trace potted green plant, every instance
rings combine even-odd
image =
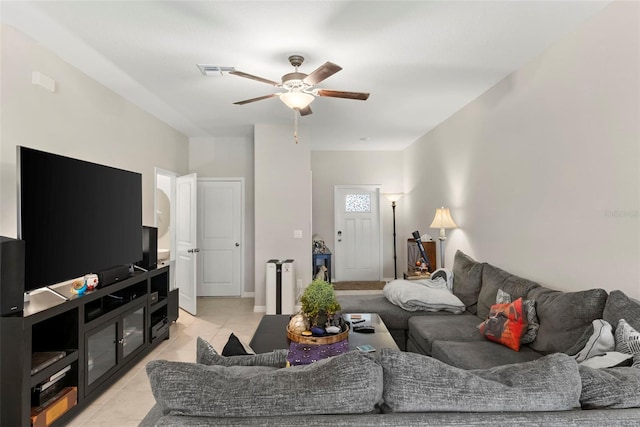
[[[333,286],[329,283],[323,280],[314,280],[305,290],[300,299],[302,312],[307,316],[312,326],[317,326],[324,327],[327,321],[326,320],[342,309],[336,298]]]

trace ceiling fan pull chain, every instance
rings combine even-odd
[[[298,116],[297,112],[298,113],[297,109],[295,110],[294,111],[294,139],[296,144],[298,144]]]

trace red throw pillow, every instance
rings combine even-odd
[[[516,351],[520,350],[520,340],[523,333],[526,329],[527,323],[526,315],[523,311],[523,298],[519,298],[511,303],[501,304],[496,304],[491,307],[488,319],[479,325],[480,332],[488,339],[502,344]]]

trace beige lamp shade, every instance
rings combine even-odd
[[[316,98],[312,95],[307,93],[296,91],[291,91],[280,94],[280,98],[289,108],[294,109],[304,109]]]
[[[441,207],[436,210],[435,218],[429,228],[438,228],[442,229],[451,228],[457,228],[457,225],[451,217],[450,212],[448,208]]]
[[[440,239],[440,252],[441,268],[445,268],[445,262],[444,241],[446,240],[445,229],[448,228],[457,228],[457,224],[453,220],[451,216],[448,208],[441,207],[437,209],[434,219],[430,227],[433,228],[439,228],[440,230],[439,241]]]

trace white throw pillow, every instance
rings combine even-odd
[[[599,356],[616,349],[616,344],[611,325],[606,321],[602,319],[597,319],[592,322],[594,332],[589,338],[584,348],[574,356],[577,362],[582,362],[595,356]]]

